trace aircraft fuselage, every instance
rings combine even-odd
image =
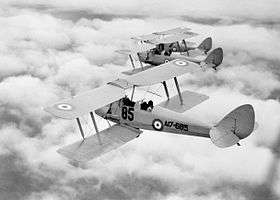
[[[159,131],[185,135],[193,135],[203,137],[209,137],[210,126],[205,125],[200,122],[195,122],[183,115],[158,106],[155,106],[146,110],[142,108],[144,106],[140,105],[144,102],[134,102],[130,105],[125,104],[122,99],[95,111],[97,115],[98,115],[113,122],[129,126],[137,129],[141,129]]]

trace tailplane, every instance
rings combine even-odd
[[[210,67],[216,70],[217,70],[217,67],[222,63],[223,59],[223,49],[219,47],[211,51],[207,56],[202,59],[200,59],[189,57],[185,57],[187,60],[197,64],[201,66],[201,68],[205,69]]]
[[[254,131],[255,119],[255,115],[254,110],[252,106],[248,104],[245,104],[235,109],[227,115],[215,126],[210,130],[210,137],[213,143],[217,146],[221,148],[229,147],[233,145],[238,144],[239,146],[239,141],[247,137]]]

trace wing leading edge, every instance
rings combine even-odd
[[[79,117],[85,114],[107,105],[115,101],[116,101],[125,96],[125,91],[121,88],[112,85],[108,85],[108,84],[92,90],[79,95],[75,96],[74,97],[69,99],[63,100],[54,104],[50,106],[43,109],[48,112],[57,117],[65,119],[74,119]]]
[[[127,82],[133,85],[140,86],[146,86],[156,84],[184,74],[188,73],[196,72],[202,69],[196,64],[190,62],[186,59],[180,58],[181,59],[176,59],[164,64],[151,68],[148,70],[139,72],[139,73],[130,76],[126,78]]]

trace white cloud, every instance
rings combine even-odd
[[[28,170],[27,177],[35,178],[38,182],[26,190],[30,199],[68,199],[74,195],[78,199],[93,196],[102,199],[144,198],[149,199],[223,199],[227,198],[248,199],[246,192],[253,195],[253,188],[264,180],[266,170],[272,157],[270,150],[278,133],[279,125],[279,103],[275,100],[265,100],[274,90],[279,88],[279,78],[267,64],[271,60],[279,63],[279,34],[276,28],[255,27],[246,24],[217,26],[201,25],[172,18],[160,18],[159,15],[175,14],[179,15],[191,13],[195,16],[205,17],[209,16],[227,18],[231,21],[237,18],[249,18],[265,20],[272,18],[278,19],[278,6],[270,3],[242,1],[242,6],[235,2],[225,1],[216,3],[203,1],[189,2],[181,1],[175,2],[119,1],[37,1],[8,1],[18,5],[18,8],[8,8],[9,12],[1,12],[0,25],[5,28],[0,29],[1,42],[0,47],[0,70],[2,79],[0,83],[0,100],[2,104],[0,115],[1,126],[0,135],[0,155],[10,156],[15,151],[20,166],[25,166],[24,171]],[[195,40],[199,41],[206,36],[213,36],[215,46],[222,46],[225,50],[224,66],[215,74],[209,71],[199,75],[187,76],[186,87],[209,95],[211,99],[186,113],[209,123],[215,123],[231,110],[243,103],[250,103],[254,106],[259,129],[243,142],[241,148],[235,147],[224,150],[217,148],[206,139],[159,134],[147,131],[138,139],[122,148],[98,160],[90,162],[87,169],[75,168],[71,166],[55,152],[58,148],[79,138],[75,124],[70,121],[50,119],[48,114],[42,111],[41,107],[58,99],[93,88],[115,77],[118,72],[128,68],[123,58],[113,53],[116,48],[126,48],[129,44],[128,39],[132,36],[175,27],[186,25],[203,34]],[[48,14],[41,14],[39,8],[29,11],[28,7],[39,5],[53,5],[55,10],[88,9],[95,12],[114,14],[144,14],[157,15],[158,18],[145,18],[139,19],[129,18],[106,21],[99,19],[81,19],[76,22],[57,18]],[[0,179],[3,174],[9,170],[0,167]],[[12,170],[21,172],[22,168],[12,165]],[[99,119],[102,128],[105,123]],[[21,9],[20,5],[29,5]],[[15,182],[11,174],[11,183]],[[29,179],[24,179],[28,185]]]
[[[185,15],[198,18],[201,17],[231,18],[238,19],[242,18],[265,19],[279,19],[279,3],[277,0],[261,1],[262,0],[252,1],[248,0],[242,1],[235,1],[227,0],[223,1],[215,0],[210,2],[206,0],[190,1],[179,0],[175,2],[165,0],[161,2],[145,0],[140,1],[134,0],[123,0],[115,1],[105,0],[101,1],[97,0],[81,0],[78,2],[74,0],[61,1],[49,0],[27,0],[23,1],[11,0],[2,4],[11,5],[40,6],[48,6],[63,10],[89,10],[95,13],[103,14],[126,15],[124,14],[137,15],[168,16],[176,16]]]

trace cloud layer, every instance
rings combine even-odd
[[[163,199],[170,200],[193,199],[197,200],[212,199],[269,199],[273,200],[279,198],[279,187],[264,187],[271,161],[278,155],[273,154],[280,127],[279,80],[279,46],[280,42],[279,19],[279,3],[275,1],[222,1],[179,1],[175,2],[165,1],[159,3],[152,1],[70,1],[20,1],[10,0],[0,4],[0,57],[0,136],[0,199],[46,200],[83,199]],[[259,127],[239,148],[218,149],[207,139],[177,136],[146,131],[142,136],[118,150],[111,153],[80,168],[70,165],[66,160],[56,153],[57,148],[80,139],[77,128],[73,122],[52,118],[42,110],[43,106],[58,100],[99,86],[117,77],[120,71],[130,69],[127,58],[113,53],[117,49],[129,47],[129,37],[175,27],[187,26],[202,34],[193,40],[198,43],[206,36],[213,37],[215,47],[222,46],[225,54],[224,61],[218,72],[208,71],[198,74],[192,74],[179,78],[185,89],[195,90],[210,95],[210,99],[186,113],[209,123],[215,123],[231,110],[243,103],[249,103],[254,106]],[[97,118],[101,128],[106,128],[107,124],[102,119]],[[163,100],[151,95],[145,95],[157,102]],[[139,99],[144,94],[139,91]],[[156,86],[151,89],[163,89]],[[85,127],[87,118],[83,120]],[[276,178],[276,184],[280,184]],[[163,94],[162,90],[157,91]]]

